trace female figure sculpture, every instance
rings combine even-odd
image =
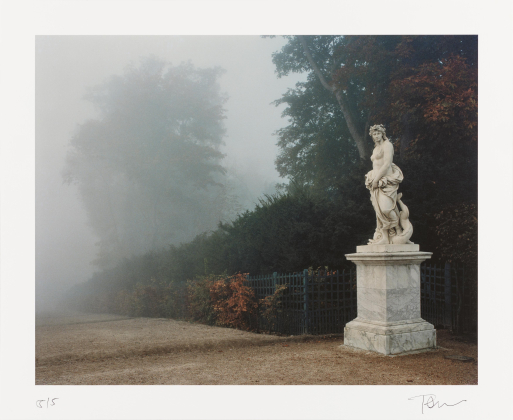
[[[403,174],[399,167],[392,162],[394,153],[393,146],[388,139],[383,125],[375,125],[370,128],[369,133],[373,139],[375,145],[371,158],[373,165],[373,170],[367,173],[365,180],[366,187],[370,190],[372,203],[376,213],[377,226],[373,238],[369,240],[368,244],[403,244],[412,243],[409,239],[414,231],[408,219],[409,215],[408,208],[400,201],[402,194],[397,193],[399,184],[403,179]],[[402,210],[399,212],[398,203]]]

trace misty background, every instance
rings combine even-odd
[[[80,124],[99,117],[99,113],[92,103],[83,98],[88,89],[100,85],[114,75],[121,77],[128,65],[139,66],[140,60],[152,55],[175,66],[188,61],[197,68],[220,67],[226,71],[218,78],[221,94],[226,94],[224,126],[226,130],[220,150],[225,156],[221,163],[227,171],[226,179],[232,199],[231,216],[253,207],[261,196],[274,193],[276,184],[285,181],[278,176],[274,163],[278,150],[274,132],[288,123],[281,116],[284,105],[277,107],[272,103],[306,76],[299,74],[278,79],[270,57],[286,43],[282,37],[264,39],[258,36],[36,36],[35,153],[35,196],[36,200],[35,257],[36,311],[54,310],[56,304],[69,287],[88,280],[97,268],[92,263],[97,256],[99,239],[88,225],[87,215],[76,186],[63,183],[63,171],[70,141]],[[191,232],[188,241],[199,232]]]

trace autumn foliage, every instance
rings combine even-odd
[[[217,317],[217,322],[219,325],[232,327],[246,330],[250,330],[256,327],[258,305],[253,290],[244,284],[246,274],[239,273],[229,278],[218,280],[211,285],[210,290],[210,298]]]

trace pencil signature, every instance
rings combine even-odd
[[[422,404],[421,406],[422,414],[424,414],[424,407],[431,409],[435,407],[441,408],[444,406],[455,406],[463,402],[465,402],[468,400],[462,400],[454,404],[450,404],[444,403],[440,404],[440,402],[436,400],[436,395],[434,394],[426,394],[424,395],[420,395],[408,398],[410,399],[408,400],[412,400],[416,398],[422,397]]]

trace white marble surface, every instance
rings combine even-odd
[[[372,203],[376,214],[376,227],[373,238],[368,241],[369,244],[379,245],[384,244],[412,244],[410,238],[413,233],[413,227],[409,219],[409,208],[401,201],[402,193],[398,193],[398,188],[404,177],[399,167],[393,163],[394,147],[386,136],[386,128],[380,124],[371,126],[369,132],[374,142],[374,148],[371,158],[373,169],[365,175],[365,186],[369,189]]]
[[[379,352],[383,354],[398,354],[411,351],[432,348],[436,347],[436,332],[433,325],[421,319],[420,290],[420,263],[431,256],[429,252],[415,252],[408,249],[401,252],[363,252],[345,256],[357,264],[357,293],[358,317],[346,325],[344,332],[344,344],[353,347]],[[391,245],[371,245],[377,247],[386,247]],[[402,245],[407,248],[412,245]]]
[[[357,253],[363,252],[367,253],[368,252],[386,252],[390,253],[391,252],[414,252],[419,251],[420,248],[418,244],[373,244],[369,245],[363,245],[357,246]]]
[[[365,288],[386,289],[418,288],[420,291],[420,266],[416,264],[394,265],[362,265],[357,265],[357,287]]]
[[[433,329],[433,325],[419,317],[408,321],[391,321],[387,322],[379,321],[372,321],[358,317],[345,325],[346,327],[359,330],[372,332],[373,333],[383,335],[392,335]]]
[[[346,327],[344,330],[344,345],[365,350],[374,351],[386,355],[395,355],[407,352],[432,349],[436,347],[436,332],[434,328],[430,329],[392,334],[378,334],[370,331]]]
[[[345,255],[347,259],[353,262],[357,265],[391,265],[420,264],[427,259],[431,258],[432,253],[419,251],[417,252],[403,251],[405,252],[361,252]]]
[[[410,288],[406,289],[400,289],[388,290],[359,288],[357,291],[357,302],[358,316],[364,319],[375,321],[389,322],[402,321],[420,317],[420,297],[418,291]]]
[[[414,288],[409,288],[405,289],[401,289],[387,290],[386,302],[387,308],[387,312],[386,321],[390,322],[408,320],[417,318],[421,316],[420,294],[419,291]]]

